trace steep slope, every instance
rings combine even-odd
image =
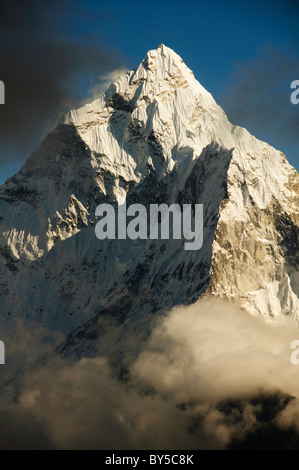
[[[0,187],[0,276],[1,314],[7,317],[19,317],[61,330],[68,335],[67,353],[86,354],[108,321],[125,324],[130,329],[141,325],[153,314],[157,314],[174,305],[193,302],[205,294],[229,298],[252,313],[272,316],[292,314],[299,319],[299,260],[298,253],[299,199],[299,177],[282,153],[252,136],[244,129],[230,124],[225,114],[212,97],[198,82],[179,56],[163,45],[148,53],[136,71],[126,73],[95,101],[67,114],[27,161],[22,170]],[[204,245],[199,251],[183,250],[184,240],[98,240],[95,236],[95,208],[99,203],[108,202],[116,206],[126,199],[127,203],[140,202],[147,207],[153,203],[202,203],[204,207]]]

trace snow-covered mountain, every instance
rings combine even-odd
[[[150,318],[175,305],[192,303],[205,294],[231,299],[254,315],[260,314],[266,316],[292,315],[299,319],[299,265],[298,238],[299,216],[299,175],[289,164],[284,154],[249,134],[246,129],[232,125],[214,99],[198,82],[179,56],[163,44],[149,52],[136,70],[125,73],[95,101],[67,114],[30,157],[22,169],[0,188],[0,275],[1,315],[8,320],[12,317],[36,322],[64,332],[68,337],[66,353],[86,354],[109,322],[126,325],[130,329],[146,327]],[[198,252],[183,250],[184,240],[98,240],[95,235],[95,208],[101,203],[121,204],[127,198],[127,203],[140,202],[147,207],[152,203],[202,203],[204,207],[204,244]]]

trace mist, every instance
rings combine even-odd
[[[292,52],[277,48],[269,44],[261,49],[258,57],[252,60],[236,63],[231,73],[230,82],[224,89],[219,101],[232,123],[245,127],[258,138],[269,141],[273,145],[283,150],[299,144],[299,119],[298,106],[294,106],[291,102],[291,83],[299,77],[299,66],[298,59]]]
[[[57,0],[46,3],[35,0],[26,1],[12,0],[1,5],[0,30],[0,61],[1,65],[0,78],[5,84],[5,105],[0,108],[0,166],[14,158],[21,161],[36,147],[45,134],[51,130],[63,112],[78,105],[85,97],[81,95],[82,83],[87,82],[91,87],[94,78],[106,73],[123,64],[122,54],[111,47],[103,46],[103,41],[100,35],[102,18],[99,14],[93,16],[76,2],[65,0],[61,2]],[[98,35],[84,35],[84,22],[97,28]],[[73,33],[73,23],[81,23],[82,35]]]
[[[110,449],[214,449],[247,448],[257,445],[263,448],[299,446],[299,408],[297,398],[299,391],[299,378],[296,366],[290,362],[290,343],[299,336],[297,326],[292,318],[283,318],[267,322],[238,309],[233,303],[211,299],[201,300],[192,306],[176,308],[157,321],[148,340],[138,340],[126,350],[125,343],[119,345],[128,356],[128,374],[126,379],[120,380],[109,362],[109,357],[84,358],[77,362],[61,358],[52,347],[61,341],[59,335],[37,328],[28,328],[20,323],[16,340],[6,338],[7,364],[1,367],[2,390],[0,408],[2,438],[0,448]],[[20,440],[20,432],[26,430],[26,439]],[[130,355],[133,348],[137,349],[135,356]],[[272,432],[275,440],[269,441]],[[15,384],[12,378],[12,371],[15,376]],[[12,400],[12,382],[14,391]]]

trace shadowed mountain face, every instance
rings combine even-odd
[[[184,251],[185,240],[98,240],[95,236],[95,210],[98,204],[106,202],[118,207],[117,201],[112,188],[119,183],[109,170],[101,172],[101,184],[111,191],[105,194],[98,188],[98,175],[91,165],[91,155],[72,125],[63,125],[59,130],[59,141],[55,133],[49,136],[43,144],[52,150],[50,157],[59,155],[63,146],[63,166],[54,160],[53,165],[42,169],[33,155],[21,172],[10,180],[2,189],[2,199],[6,204],[19,206],[15,201],[20,198],[25,212],[31,209],[38,217],[35,231],[31,230],[32,220],[27,220],[29,234],[36,237],[46,228],[44,236],[38,238],[38,257],[34,258],[25,253],[21,259],[17,259],[7,245],[0,249],[3,260],[3,271],[11,289],[6,290],[7,310],[2,312],[9,317],[15,310],[15,316],[63,330],[67,334],[71,333],[67,349],[70,354],[83,355],[87,353],[85,341],[98,340],[100,335],[97,325],[101,316],[118,323],[132,321],[140,322],[143,316],[164,312],[175,305],[191,303],[198,299],[208,287],[212,253],[212,244],[219,217],[219,206],[227,197],[227,172],[232,156],[232,151],[222,149],[214,143],[204,148],[199,158],[190,163],[191,169],[183,185],[181,176],[174,170],[159,179],[151,167],[141,182],[131,181],[122,183],[127,192],[126,198],[127,204],[142,203],[149,212],[151,204],[204,204],[208,207],[204,214],[203,246],[200,250]],[[47,177],[50,186],[28,189],[28,181]],[[28,303],[16,298],[18,291],[27,292]],[[67,182],[68,176],[80,170],[77,179]],[[55,199],[48,196],[49,187],[55,187]],[[9,231],[10,220],[3,218],[3,222]],[[45,204],[50,210],[51,217],[46,218]],[[75,163],[77,170],[71,168]],[[19,300],[23,303],[16,307]],[[64,210],[60,216],[62,206]]]
[[[144,336],[150,331],[152,319],[176,305],[193,303],[205,294],[232,299],[241,307],[252,313],[266,316],[293,315],[299,317],[299,264],[298,256],[299,196],[299,176],[280,152],[253,137],[244,129],[231,125],[212,97],[195,79],[192,73],[174,52],[162,45],[149,53],[136,71],[126,73],[96,101],[68,114],[30,157],[22,170],[0,187],[0,273],[1,315],[6,318],[20,318],[62,331],[67,337],[62,349],[64,354],[79,357],[95,354],[103,331],[110,324],[123,324],[128,335],[136,327]],[[98,240],[95,235],[95,209],[100,203],[108,202],[116,207],[126,199],[128,205],[141,202],[148,210],[151,203],[203,204],[204,218],[203,247],[195,251],[184,251],[184,240]],[[102,345],[102,352],[111,357],[109,346]]]

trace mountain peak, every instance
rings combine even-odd
[[[164,80],[165,76],[170,76],[181,75],[188,85],[195,81],[193,73],[186,65],[180,56],[170,48],[161,43],[156,49],[149,50],[140,65],[136,71],[136,75],[142,75],[144,68],[149,76],[153,75],[156,80]]]
[[[170,57],[172,58],[172,60],[176,61],[179,63],[184,63],[183,59],[172,49],[162,43],[161,43],[154,49],[149,50],[146,55],[150,55],[153,58],[161,56],[164,60]]]
[[[86,140],[87,135],[94,131],[100,121],[98,116],[107,111],[131,112],[127,116],[132,121],[130,127],[138,121],[141,127],[155,126],[161,118],[161,112],[166,111],[167,119],[172,116],[171,120],[175,119],[174,128],[174,136],[176,141],[179,133],[185,142],[187,134],[191,135],[187,128],[188,121],[192,121],[192,128],[198,115],[197,128],[204,117],[204,121],[201,126],[202,130],[207,128],[208,122],[212,117],[211,128],[215,127],[213,123],[217,121],[216,117],[226,120],[223,110],[217,105],[212,96],[195,78],[193,73],[186,65],[181,57],[169,47],[161,44],[154,49],[149,50],[137,69],[122,74],[99,99],[76,110],[69,111],[63,122],[67,124],[73,123],[79,130],[79,134],[83,130],[82,137],[91,146],[92,150],[99,152],[99,147],[94,145],[99,139],[94,135],[91,143],[90,139]],[[160,133],[164,131],[161,129],[156,130]],[[224,127],[230,125],[226,122]],[[149,112],[145,112],[147,107]]]
[[[56,278],[65,282],[63,288],[52,287],[57,301],[48,305],[47,321],[56,321],[62,299],[66,317],[76,312],[87,312],[91,317],[98,313],[98,302],[89,303],[92,296],[90,285],[99,285],[99,298],[107,300],[107,308],[114,294],[116,311],[123,305],[130,304],[129,315],[138,311],[140,300],[143,312],[150,313],[153,298],[158,309],[178,303],[194,301],[208,289],[210,294],[232,298],[252,313],[269,316],[292,313],[299,320],[299,260],[294,258],[298,248],[299,206],[299,176],[281,153],[240,127],[231,125],[224,112],[195,78],[191,71],[174,51],[162,44],[149,51],[137,69],[123,74],[97,100],[69,113],[33,154],[19,174],[11,179],[0,191],[0,209],[3,236],[0,245],[0,257],[11,272],[11,280],[0,280],[0,286],[13,286],[5,301],[5,312],[11,312],[15,304],[14,292],[25,292],[25,287],[20,288],[26,264],[40,258],[33,286],[45,278],[42,271],[57,273]],[[97,244],[94,233],[95,207],[102,202],[122,203],[126,199],[146,205],[153,203],[202,203],[204,207],[204,246],[198,253],[189,255],[177,245],[165,242],[163,246],[139,245],[132,252],[122,245]],[[86,278],[86,298],[72,291],[67,276],[60,274],[76,266],[80,277]],[[30,293],[26,306],[21,305],[23,295],[19,296],[19,310],[32,315],[33,308],[29,300],[35,296]],[[34,311],[38,315],[44,299],[36,299]],[[89,275],[85,273],[86,266],[95,268]],[[149,293],[143,300],[140,296],[143,291]],[[66,267],[64,253],[69,253]],[[121,298],[122,292],[128,292],[127,297]],[[72,305],[66,303],[72,297]],[[66,318],[66,330],[70,327]]]

